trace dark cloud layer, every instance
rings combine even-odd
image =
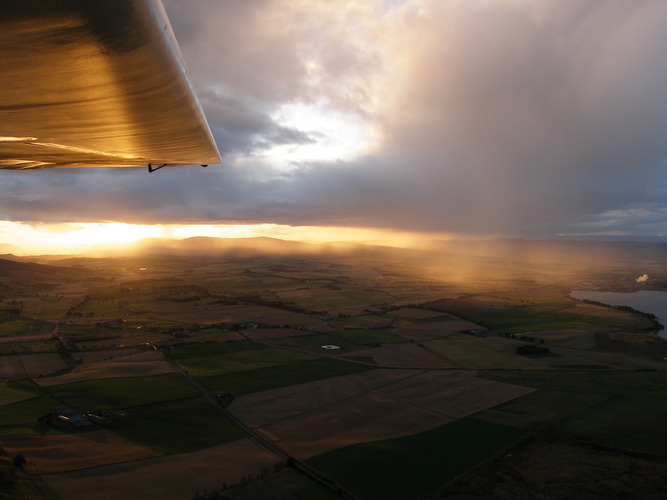
[[[12,221],[107,221],[181,223],[275,222],[280,224],[379,227],[478,234],[540,235],[600,233],[636,236],[667,234],[667,29],[667,2],[660,0],[589,0],[405,1],[390,9],[385,2],[166,1],[165,5],[209,123],[223,155],[223,166],[162,170],[150,175],[135,169],[32,172],[1,172],[0,217]],[[315,104],[356,117],[375,127],[378,139],[373,149],[352,159],[323,158],[287,164],[269,153],[276,147],[314,145],[325,135],[312,123],[286,123],[278,119],[282,108],[293,103]]]

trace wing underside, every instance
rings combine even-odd
[[[35,168],[187,165],[220,163],[219,155],[202,111],[188,81],[183,62],[166,15],[159,0],[6,0],[0,8],[0,169],[31,169]]]

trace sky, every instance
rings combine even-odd
[[[121,223],[132,224],[137,235],[260,235],[315,238],[315,227],[321,239],[379,238],[382,230],[439,237],[661,237],[667,234],[667,4],[661,0],[295,0],[287,2],[275,0],[163,0],[197,94],[223,159],[219,166],[166,168],[149,175],[145,169],[64,169],[22,172],[0,171],[0,242],[22,241],[20,235],[73,234],[107,227],[106,235],[123,234]]]

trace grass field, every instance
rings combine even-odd
[[[392,333],[390,329],[382,328],[375,328],[371,329],[352,329],[335,332],[334,336],[345,341],[356,344],[360,346],[367,346],[377,344],[391,344],[409,342],[405,338]]]
[[[198,344],[192,343],[180,345],[169,351],[169,357],[190,374],[198,377],[245,371],[276,365],[312,360],[316,356],[266,346],[248,341]]]
[[[101,379],[84,381],[50,387],[43,389],[68,406],[83,410],[91,410],[124,408],[191,397],[199,393],[180,375],[176,374],[166,374],[146,377]],[[62,403],[57,407],[63,407]]]
[[[462,334],[457,334],[441,339],[422,342],[427,348],[443,356],[462,367],[470,369],[488,369],[492,368],[523,369],[544,369],[543,364],[529,358],[515,354],[516,348],[520,344],[515,340],[502,337],[492,336],[483,338]]]
[[[246,437],[246,433],[227,418],[207,400],[202,397],[186,399],[149,405],[133,408],[130,412],[131,417],[113,428],[115,432],[137,443],[165,453],[180,453],[189,452],[222,444]]]
[[[48,414],[54,410],[63,406],[61,402],[54,398],[46,395],[41,395],[9,404],[3,405],[0,412],[0,434],[14,434],[18,431],[5,428],[5,426],[10,427],[32,428],[36,425],[39,418]],[[34,428],[30,433],[36,432]]]
[[[278,347],[283,347],[307,351],[314,354],[338,355],[344,353],[348,353],[367,348],[368,347],[351,341],[344,340],[340,335],[333,334],[311,334],[269,339],[264,341]],[[335,345],[340,349],[330,350],[321,347],[325,345]]]
[[[537,429],[544,426],[553,424],[568,416],[580,412],[609,398],[609,395],[556,391],[539,390],[475,414],[476,419],[486,420],[503,425],[529,430]]]
[[[20,343],[15,343],[0,345],[0,354],[28,354],[32,353],[55,352],[58,350],[58,342],[22,342]]]
[[[175,368],[164,360],[161,353],[157,351],[146,351],[105,361],[83,363],[74,367],[68,372],[55,376],[38,378],[37,383],[43,387],[106,378],[143,377],[176,372]]]
[[[479,376],[509,383],[527,386],[545,390],[625,396],[667,397],[667,371],[596,371],[580,370],[558,371],[535,371],[528,374],[522,371],[505,370],[501,371],[488,371],[480,372]]]
[[[432,430],[415,435],[389,440],[352,446],[310,459],[308,463],[334,479],[361,499],[411,500],[419,498],[442,487],[449,481],[511,444],[523,435],[523,431],[469,418],[450,423]]]
[[[636,397],[628,396],[610,398],[591,408],[567,420],[557,427],[558,431],[570,436],[589,440],[593,439],[604,445],[621,448],[656,453],[667,457],[667,400],[663,397]]]
[[[199,380],[214,393],[239,395],[268,390],[329,378],[366,371],[372,369],[366,366],[327,358],[317,358],[303,361],[299,361],[273,366],[268,366],[246,371],[203,377]]]
[[[31,320],[23,318],[9,318],[0,322],[0,337],[13,337],[17,338],[49,335],[53,329],[53,324],[49,322],[38,320]]]
[[[0,381],[0,406],[9,404],[36,397],[41,393],[39,387],[29,380],[22,380],[18,381]]]

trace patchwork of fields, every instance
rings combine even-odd
[[[514,452],[529,456],[545,435],[558,450],[589,445],[616,469],[628,452],[667,461],[667,378],[667,347],[651,332],[652,321],[634,313],[575,301],[562,292],[562,283],[550,275],[541,282],[487,278],[470,284],[425,279],[426,268],[416,267],[411,275],[405,262],[358,260],[355,264],[319,256],[295,259],[268,257],[237,261],[210,258],[116,259],[101,267],[100,260],[76,259],[77,276],[41,286],[36,274],[34,290],[24,285],[16,295],[7,282],[0,306],[0,445],[6,456],[0,463],[0,480],[6,483],[7,498],[64,499],[267,498],[268,484],[279,482],[283,499],[331,499],[332,488],[358,499],[446,498],[450,495],[493,495],[493,481],[475,482],[476,472]],[[518,355],[517,346],[547,346],[543,353]],[[26,460],[23,469],[12,468],[10,461],[20,455]]]

